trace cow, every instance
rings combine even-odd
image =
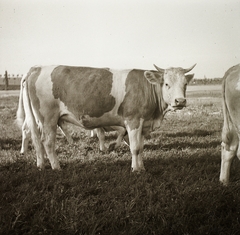
[[[224,121],[222,131],[221,163],[220,174],[220,182],[224,185],[228,185],[229,181],[230,171],[231,164],[234,157],[237,156],[240,160],[240,64],[234,66],[227,70],[223,78],[222,85],[222,91],[223,95],[222,100]]]
[[[148,136],[150,132],[159,127],[166,112],[181,109],[186,106],[186,89],[187,85],[194,76],[194,74],[186,74],[194,68],[196,64],[189,68],[185,69],[179,67],[175,68],[162,69],[155,65],[156,70],[143,70],[139,69],[119,70],[115,70],[102,68],[67,66],[63,65],[49,66],[36,66],[31,68],[24,79],[25,84],[22,88],[21,93],[24,102],[20,103],[18,110],[26,110],[27,121],[31,134],[37,157],[37,165],[40,169],[44,169],[44,153],[46,153],[51,165],[52,169],[60,169],[60,165],[55,152],[55,141],[57,125],[60,119],[86,129],[91,130],[97,128],[112,126],[122,127],[127,131],[128,135],[132,160],[131,167],[133,172],[140,172],[145,170],[142,158],[144,136]]]

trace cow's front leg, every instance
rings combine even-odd
[[[145,169],[142,158],[143,152],[143,144],[144,140],[143,136],[138,140],[136,145],[135,146],[133,143],[132,148],[130,143],[130,147],[132,155],[132,163],[131,168],[132,166],[132,172],[138,172],[145,171]]]
[[[136,172],[145,171],[145,170],[142,158],[143,148],[144,138],[142,135],[143,118],[138,121],[126,121],[126,127],[128,132],[130,144],[130,148],[132,156],[132,172]]]

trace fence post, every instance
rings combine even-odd
[[[8,74],[6,70],[5,72],[5,80],[4,78],[5,82],[5,90],[8,90]]]

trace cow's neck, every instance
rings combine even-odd
[[[165,115],[169,110],[168,111],[168,106],[167,104],[164,100],[162,94],[162,86],[160,85],[153,85],[153,91],[154,101],[156,104],[156,109],[152,124],[152,131],[159,128],[162,122]]]
[[[155,98],[153,98],[156,105],[156,114],[154,118],[155,119],[159,119],[159,118],[161,119],[163,115],[164,117],[165,111],[166,110],[168,106],[166,102],[164,100],[162,94],[162,86],[160,85],[153,85],[153,92],[152,92],[154,97]]]

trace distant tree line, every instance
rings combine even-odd
[[[222,78],[202,78],[204,79],[198,78],[194,78],[190,83],[190,85],[214,85],[221,84],[222,82]]]

